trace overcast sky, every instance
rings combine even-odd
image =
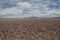
[[[33,17],[31,16],[38,17],[60,17],[60,0],[0,0],[0,18],[20,18]]]

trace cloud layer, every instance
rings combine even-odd
[[[60,17],[60,0],[0,0],[0,18],[20,18],[33,17],[33,16],[36,17]]]

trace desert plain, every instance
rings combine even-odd
[[[0,40],[60,40],[60,18],[0,18]]]

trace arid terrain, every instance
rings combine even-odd
[[[34,18],[27,18],[23,19],[25,18],[19,18],[21,19],[17,18],[13,19],[14,18],[7,19],[9,18],[3,18],[5,19],[1,18],[0,21],[0,40],[60,40],[60,18],[49,18],[51,19],[47,18],[46,19]]]

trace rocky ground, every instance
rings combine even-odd
[[[0,19],[0,40],[60,40],[60,19],[52,19],[54,18],[50,19],[52,18],[48,19],[40,19],[38,18],[34,19],[36,18],[32,18],[28,19],[30,18],[24,19],[20,19],[16,18],[18,19]]]

